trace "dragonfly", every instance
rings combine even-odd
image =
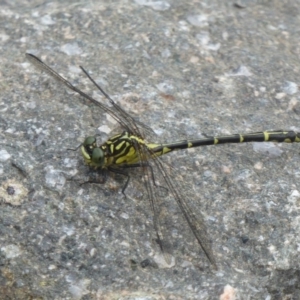
[[[153,136],[154,132],[149,126],[137,120],[116,103],[95,81],[85,69],[81,65],[80,67],[83,72],[108,101],[111,106],[110,107],[96,100],[72,84],[33,54],[26,53],[26,57],[36,66],[50,75],[70,89],[84,98],[90,101],[107,113],[119,123],[123,130],[121,133],[114,135],[100,145],[97,141],[96,136],[88,136],[80,146],[81,152],[85,163],[93,169],[107,173],[112,172],[122,174],[127,178],[121,192],[126,196],[125,192],[130,180],[130,176],[124,170],[131,168],[138,168],[140,169],[152,212],[153,223],[156,234],[156,239],[159,246],[167,261],[169,261],[168,248],[165,242],[168,239],[166,235],[160,210],[164,198],[155,191],[159,186],[156,182],[157,171],[164,184],[160,187],[165,187],[169,195],[174,199],[181,211],[183,216],[204,253],[214,269],[217,269],[217,263],[212,250],[211,242],[208,236],[204,219],[201,213],[194,210],[190,204],[188,197],[183,193],[178,182],[162,160],[161,156],[174,151],[196,147],[223,144],[257,142],[300,143],[300,133],[292,130],[265,131],[242,134],[237,134],[218,136],[206,136],[202,138],[166,143],[157,143],[149,142],[149,138]]]

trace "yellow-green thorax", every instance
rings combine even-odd
[[[81,147],[81,151],[85,161],[87,165],[96,168],[106,168],[110,166],[130,165],[138,163],[149,158],[149,153],[145,147],[149,150],[153,149],[160,146],[160,144],[146,144],[144,140],[136,136],[132,135],[127,132],[123,132],[122,134],[118,134],[112,137],[103,144],[98,146],[96,142],[96,138],[91,136],[86,138],[84,142]]]

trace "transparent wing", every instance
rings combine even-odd
[[[213,253],[203,217],[200,211],[196,211],[188,204],[194,200],[189,198],[188,194],[183,192],[185,190],[177,179],[176,182],[172,179],[177,177],[172,167],[166,165],[161,158],[154,155],[154,153],[144,145],[139,145],[140,161],[148,161],[148,165],[143,165],[143,174],[146,174],[148,180],[145,180],[145,184],[153,213],[153,218],[154,226],[158,236],[158,241],[161,242],[160,246],[165,255],[166,260],[168,261],[169,242],[167,237],[171,234],[166,231],[163,224],[168,223],[168,220],[164,220],[164,218],[171,218],[170,214],[164,214],[162,209],[164,206],[164,199],[155,192],[157,189],[156,179],[158,177],[162,180],[161,185],[166,187],[170,195],[175,201],[194,235],[205,254],[215,269],[217,269],[217,265]]]
[[[51,76],[55,79],[62,83],[67,87],[93,103],[99,107],[105,112],[112,116],[125,130],[131,133],[140,137],[143,137],[148,134],[153,134],[152,129],[143,123],[136,120],[129,114],[112,100],[108,95],[91,77],[85,70],[83,67],[80,67],[85,74],[91,81],[101,92],[109,101],[112,106],[112,109],[101,103],[76,87],[46,64],[37,57],[30,53],[26,53],[27,59],[40,69],[47,72]]]
[[[114,102],[111,98],[94,80],[85,69],[81,66],[80,67],[85,74],[90,80],[101,92],[109,101],[113,106],[117,112],[119,117],[122,116],[122,117],[127,123],[130,130],[130,132],[134,133],[136,136],[143,137],[147,134],[154,134],[153,130],[150,127],[134,118],[122,108]],[[99,105],[101,108],[101,103],[97,102]]]

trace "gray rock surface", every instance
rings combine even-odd
[[[101,101],[106,101],[82,73],[78,65],[84,66],[98,83],[126,110],[150,126],[158,134],[155,143],[214,135],[283,129],[299,131],[299,95],[298,84],[300,68],[299,19],[299,1],[144,1],[0,1],[0,59],[1,63],[0,84],[0,299],[295,299],[300,299],[300,240],[299,145],[247,144],[213,146],[172,153],[163,159],[173,166],[176,173],[174,180],[183,194],[193,194],[189,201],[203,214],[219,269],[214,271],[181,217],[175,203],[167,203],[173,226],[169,233],[174,246],[172,265],[165,265],[154,241],[155,235],[147,196],[137,170],[131,170],[132,179],[126,192],[127,199],[120,193],[125,179],[112,176],[104,185],[88,184],[80,185],[76,178],[90,175],[79,153],[66,149],[78,147],[87,135],[101,134],[103,141],[117,125],[107,114],[64,87],[47,74],[33,67],[25,57],[26,51],[35,54],[77,86]]]

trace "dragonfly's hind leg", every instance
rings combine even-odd
[[[160,188],[165,190],[167,194],[169,191],[167,187],[159,185],[156,183],[154,173],[153,168],[150,164],[145,162],[146,163],[139,163],[128,165],[122,165],[122,168],[132,168],[145,167],[149,168],[151,173],[151,177],[153,184],[156,188]],[[128,180],[128,183],[127,181],[125,190],[126,189],[129,182],[129,178]],[[128,174],[126,174],[126,175],[130,178]]]
[[[127,178],[125,183],[124,186],[123,186],[121,191],[124,196],[127,197],[125,193],[125,191],[127,188],[130,180],[130,176],[125,172],[123,171],[119,168],[109,168],[109,172],[110,171],[114,173],[119,174]]]

